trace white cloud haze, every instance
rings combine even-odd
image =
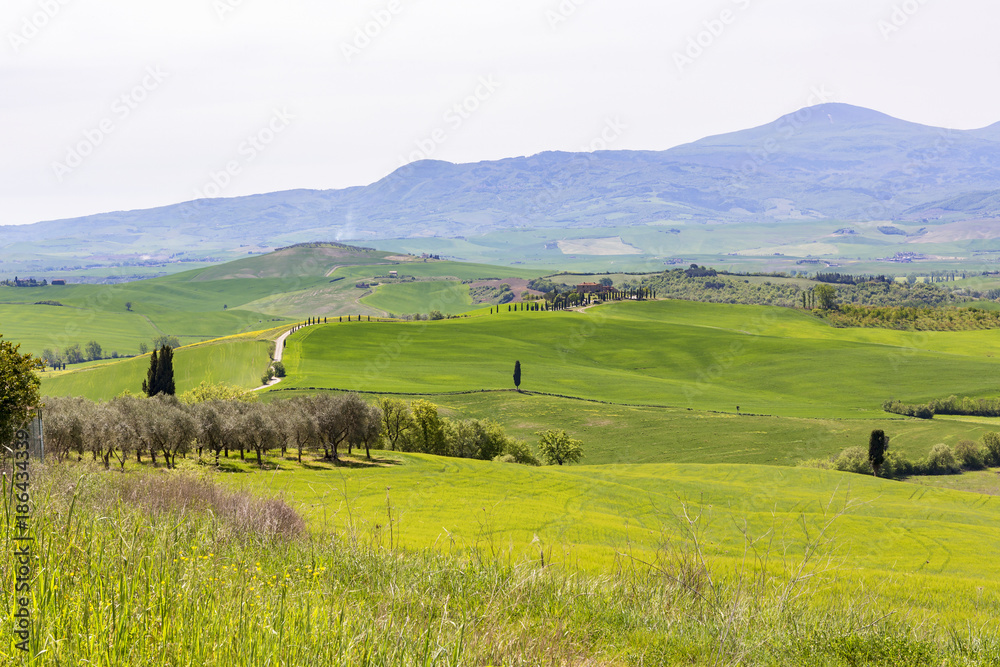
[[[338,188],[378,181],[407,159],[424,156],[463,162],[604,146],[616,149],[662,149],[710,135],[762,124],[817,100],[814,91],[824,91],[830,100],[869,107],[914,122],[966,129],[1000,122],[1000,93],[991,79],[1000,66],[999,3],[985,0],[722,0],[713,2],[630,0],[523,0],[502,3],[464,0],[376,0],[361,2],[303,0],[6,0],[0,14],[0,110],[4,139],[0,159],[0,225],[183,202],[201,194],[231,196],[296,188]]]

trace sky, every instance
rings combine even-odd
[[[757,126],[814,103],[840,102],[869,107],[909,121],[964,130],[1000,122],[1000,89],[993,83],[1000,68],[1000,2],[979,0],[425,0],[4,0],[0,19],[0,226],[171,204],[203,197],[227,197],[300,188],[341,188],[374,183],[408,161],[429,158],[471,163],[549,151],[662,150],[707,136]]]

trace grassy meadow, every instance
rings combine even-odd
[[[398,455],[381,468],[299,470],[203,477],[182,473],[106,474],[76,463],[34,468],[33,627],[28,656],[0,641],[0,657],[6,664],[173,665],[523,665],[554,664],[633,665],[996,665],[999,592],[991,569],[976,557],[999,541],[990,501],[954,491],[928,491],[867,479],[848,485],[844,474],[744,466],[638,466],[608,472],[597,469],[528,469],[507,464],[454,462]],[[305,532],[287,504],[220,488],[217,484],[269,494],[279,487],[310,522]],[[0,574],[8,609],[13,609],[13,571],[4,559]],[[912,503],[934,502],[932,516],[914,519]],[[11,552],[11,514],[2,513],[2,538]],[[896,548],[906,556],[894,561],[887,555]]]

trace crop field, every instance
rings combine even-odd
[[[413,323],[360,323],[309,328],[290,338],[287,346],[288,388],[330,388],[412,394],[510,388],[513,360],[520,360],[524,371],[522,389],[616,403],[670,407],[795,417],[838,418],[882,418],[881,402],[892,397],[915,403],[950,394],[982,396],[996,392],[1000,374],[1000,342],[992,332],[917,333],[869,329],[835,329],[806,314],[788,309],[664,302],[601,305],[582,313],[505,313],[452,321]]]

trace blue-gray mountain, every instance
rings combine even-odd
[[[789,219],[880,220],[957,220],[1000,216],[1000,124],[973,131],[946,130],[899,120],[875,111],[842,104],[826,104],[798,111],[761,127],[707,138],[665,151],[612,151],[584,154],[554,152],[474,164],[455,164],[428,160],[407,165],[372,185],[338,190],[298,190],[227,199],[203,200],[148,210],[117,212],[0,230],[0,253],[14,248],[43,255],[106,257],[184,252],[187,256],[319,239],[364,240],[382,238],[474,236],[508,228],[591,228],[677,221],[750,223]]]

